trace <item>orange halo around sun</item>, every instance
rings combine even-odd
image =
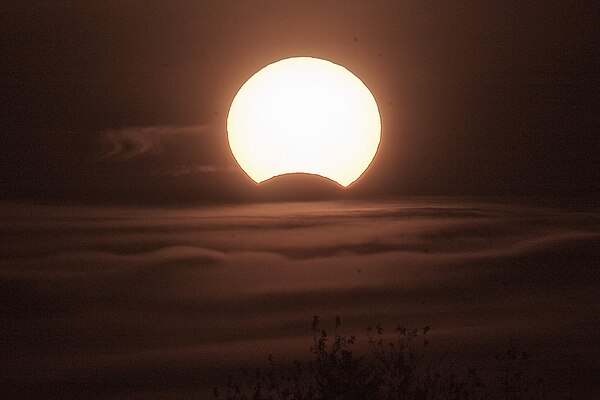
[[[279,175],[295,173],[316,174],[330,179],[345,187],[357,180],[371,163],[377,151],[381,135],[381,121],[375,98],[363,82],[344,67],[325,60],[307,57],[295,57],[278,61],[263,68],[246,81],[235,96],[228,114],[227,125],[229,145],[236,160],[249,177],[258,183]]]

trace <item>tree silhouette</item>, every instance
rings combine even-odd
[[[275,362],[273,355],[269,353],[267,369],[257,369],[252,373],[243,368],[239,376],[229,376],[225,384],[214,388],[215,399],[236,400],[480,400],[545,400],[545,394],[539,380],[533,385],[526,376],[526,362],[529,356],[512,347],[505,352],[497,355],[499,382],[484,382],[476,369],[467,369],[464,374],[446,373],[439,367],[443,359],[430,357],[427,351],[429,327],[416,330],[409,330],[400,325],[395,326],[393,339],[386,338],[383,328],[379,325],[366,329],[369,351],[366,356],[357,356],[353,351],[357,338],[340,334],[341,320],[336,316],[334,333],[330,336],[320,325],[319,317],[315,316],[311,327],[313,340],[309,361],[304,362],[296,361],[291,365],[280,365]]]

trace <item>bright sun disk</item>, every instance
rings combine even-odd
[[[250,178],[259,183],[278,175],[294,173],[316,174],[333,180],[343,186],[348,186],[362,175],[375,156],[381,137],[381,123],[377,104],[372,94],[362,81],[345,68],[325,60],[307,57],[295,57],[278,61],[263,68],[246,81],[236,95],[230,108],[227,123],[229,145],[236,160]]]

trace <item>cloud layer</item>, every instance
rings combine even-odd
[[[260,363],[269,352],[291,357],[305,352],[312,314],[329,320],[339,313],[347,331],[360,335],[368,324],[433,326],[434,341],[480,358],[514,340],[534,347],[555,369],[585,365],[600,367],[592,362],[599,324],[596,316],[600,281],[600,217],[595,210],[564,211],[550,208],[422,199],[402,202],[327,202],[260,204],[190,209],[76,208],[5,204],[0,211],[3,220],[0,279],[2,314],[2,373],[11,385],[12,394],[35,397],[41,393],[51,396],[143,397],[196,398],[224,371],[238,365]]]

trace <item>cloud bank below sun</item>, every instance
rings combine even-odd
[[[594,306],[598,303],[600,231],[599,213],[452,201],[448,202],[420,200],[400,202],[329,202],[262,204],[180,209],[58,207],[3,204],[0,210],[3,226],[0,254],[0,305],[3,317],[1,334],[7,350],[0,356],[0,374],[15,387],[43,388],[48,396],[67,379],[87,382],[109,397],[127,388],[127,393],[150,393],[169,377],[171,397],[178,397],[188,389],[198,393],[197,377],[208,379],[239,360],[260,363],[271,350],[286,355],[305,351],[310,320],[315,313],[326,319],[340,314],[348,331],[361,334],[368,324],[422,326],[431,325],[438,339],[454,348],[464,343],[467,352],[489,351],[491,345],[517,338],[522,344],[534,339],[539,352],[552,352],[558,339],[565,346],[577,342],[572,358],[559,353],[560,365],[577,368],[596,347],[598,325]]]

